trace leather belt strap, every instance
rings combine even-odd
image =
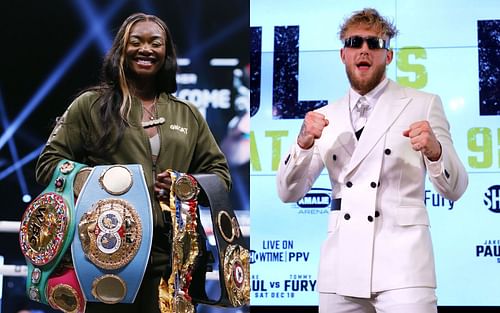
[[[195,301],[212,305],[227,306],[233,307],[248,304],[250,299],[249,278],[250,273],[248,256],[249,240],[243,237],[233,210],[230,205],[229,196],[225,186],[220,178],[214,174],[195,174],[194,177],[208,198],[213,228],[219,259],[219,278],[221,289],[219,300],[209,299],[206,293],[203,285],[201,289],[199,284],[192,284],[192,296]],[[197,278],[204,286],[206,269],[201,268],[202,273],[198,272],[192,276],[199,275],[193,278],[193,283]]]
[[[333,199],[331,205],[331,211],[341,210],[341,198],[337,198],[339,199]]]

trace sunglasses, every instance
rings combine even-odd
[[[372,36],[365,37],[357,36],[351,36],[353,37],[346,38],[344,41],[344,47],[347,48],[361,48],[364,42],[368,43],[367,44],[369,49],[383,49],[381,48],[388,49],[389,47],[389,42],[381,38]]]

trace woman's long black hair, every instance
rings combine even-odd
[[[122,24],[115,37],[111,48],[105,56],[101,70],[101,80],[99,85],[86,89],[97,91],[100,95],[97,101],[99,112],[100,121],[104,127],[98,134],[98,138],[97,142],[93,143],[91,149],[95,151],[109,152],[122,139],[125,129],[128,125],[128,120],[132,102],[131,97],[130,87],[127,77],[126,50],[129,38],[131,28],[135,23],[143,21],[150,21],[159,25],[165,31],[165,47],[166,51],[164,65],[157,74],[156,79],[156,88],[157,94],[162,92],[169,93],[174,93],[177,89],[176,80],[177,64],[175,47],[169,30],[166,24],[159,18],[153,15],[148,15],[141,13],[136,13],[129,16]]]

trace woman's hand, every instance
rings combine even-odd
[[[172,183],[170,175],[167,171],[163,171],[165,172],[159,173],[156,177],[155,186],[154,188],[156,197],[160,200],[167,200],[169,199]]]

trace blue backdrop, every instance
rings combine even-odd
[[[456,148],[469,174],[469,186],[463,197],[455,203],[448,201],[435,192],[430,184],[426,185],[425,199],[430,215],[437,270],[439,306],[484,306],[500,305],[498,293],[500,286],[500,134],[500,7],[498,1],[434,0],[351,1],[251,0],[251,126],[251,172],[252,260],[252,305],[317,305],[316,276],[321,242],[326,236],[330,184],[326,173],[322,174],[309,194],[296,204],[282,204],[278,198],[275,189],[275,176],[280,158],[295,141],[305,112],[344,95],[348,89],[348,83],[340,55],[341,42],[338,38],[339,25],[354,11],[366,7],[373,7],[394,21],[401,34],[390,44],[396,55],[387,72],[388,77],[404,85],[438,94],[442,98]]]

